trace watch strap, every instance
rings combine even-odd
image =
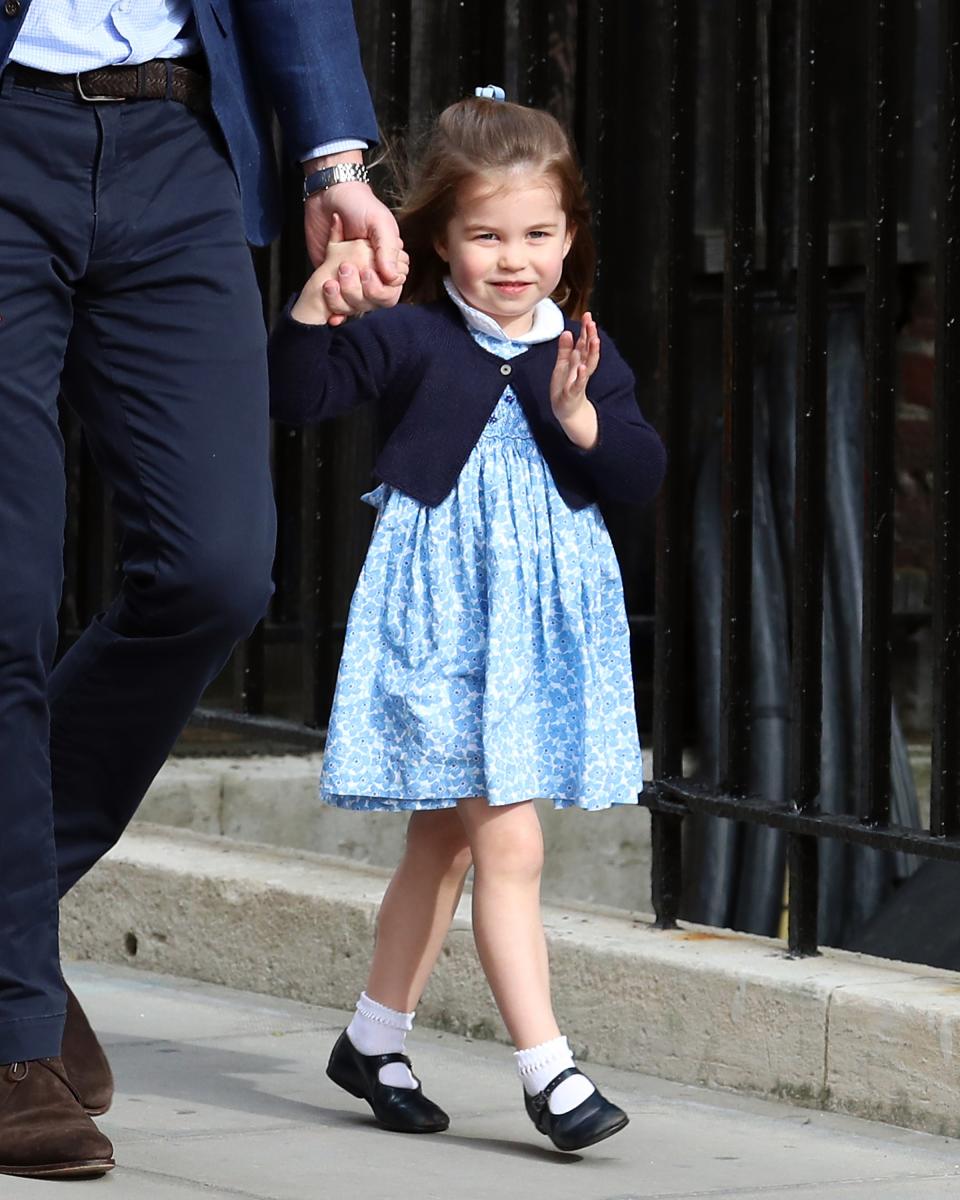
[[[323,191],[339,183],[354,182],[369,183],[369,173],[366,166],[360,163],[337,163],[317,170],[306,176],[303,183],[303,196],[304,202],[318,192]]]

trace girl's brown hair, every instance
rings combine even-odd
[[[442,236],[454,214],[460,187],[475,176],[526,165],[549,176],[558,190],[558,198],[573,237],[554,299],[569,316],[579,318],[588,306],[597,255],[589,224],[589,209],[584,181],[568,138],[558,121],[547,112],[503,101],[469,97],[443,110],[418,162],[397,214],[400,231],[412,263],[402,299],[412,302],[430,302],[443,296],[442,281],[449,268],[435,250],[435,239]]]

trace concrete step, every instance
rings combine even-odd
[[[137,816],[143,821],[258,843],[331,855],[362,864],[393,869],[401,856],[406,820],[402,813],[355,813],[321,804],[316,793],[322,755],[251,758],[190,758],[169,760],[156,779]],[[571,810],[557,811],[548,802],[538,802],[547,850],[543,890],[545,900],[586,902],[626,909],[650,910],[650,821],[647,809],[632,806],[593,813]],[[644,771],[649,777],[652,765],[647,757]]]
[[[143,821],[270,845],[332,855],[358,863],[392,869],[401,857],[405,825],[402,815],[387,813],[353,813],[321,804],[316,793],[322,755],[249,757],[195,757],[169,760],[155,781],[138,814]],[[639,807],[587,813],[576,810],[557,811],[548,802],[538,802],[547,853],[542,893],[547,901],[592,903],[633,911],[650,909],[651,844],[649,812]],[[929,818],[930,746],[911,746],[911,758],[923,819]],[[685,773],[692,774],[696,762],[691,752],[685,756]],[[653,774],[650,756],[645,752],[645,776]]]
[[[814,959],[791,960],[776,941],[695,927],[667,932],[655,930],[649,919],[607,909],[569,906],[545,908],[557,1011],[581,1057],[678,1081],[741,1091],[956,1137],[960,1130],[960,975],[829,950]],[[68,956],[120,963],[316,1004],[349,1009],[364,982],[377,907],[388,873],[316,854],[252,845],[182,830],[140,824],[70,894],[63,904],[63,947]],[[476,960],[465,898],[419,1011],[422,1024],[474,1036],[505,1040],[505,1033]]]

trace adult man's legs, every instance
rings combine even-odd
[[[16,287],[3,320],[13,322],[21,342],[2,341],[0,406],[11,407],[6,377],[15,376],[27,394],[47,379],[53,397],[66,333],[73,319],[64,383],[113,490],[123,529],[123,594],[72,649],[50,678],[52,768],[61,894],[86,871],[120,834],[203,688],[267,606],[274,519],[269,481],[264,334],[253,273],[241,230],[237,189],[212,125],[171,101],[89,107],[70,98],[12,90],[5,79],[2,99],[13,144],[5,131],[2,155],[20,154],[17,162],[0,161],[0,271]],[[35,516],[45,518],[46,540],[15,523],[0,547],[15,595],[0,591],[10,647],[0,637],[3,701],[32,713],[34,805],[5,790],[2,815],[18,842],[4,841],[0,886],[4,942],[0,946],[0,1044],[10,1060],[56,1055],[64,1007],[58,969],[43,682],[52,651],[55,598],[19,594],[39,562],[54,563],[58,589],[63,483],[50,395],[36,420],[56,452],[58,496],[41,496]],[[36,1067],[0,1075],[0,1172],[21,1167],[3,1153],[25,1144],[16,1104],[36,1080],[45,1085],[39,1106],[68,1098],[80,1120],[87,1120],[64,1080]],[[75,263],[58,244],[45,252],[38,287],[61,296],[61,309],[21,304],[23,230],[38,202],[49,197],[53,215],[39,242],[72,235],[78,246]],[[0,463],[0,503],[17,513],[18,484],[43,494],[52,471],[27,459],[17,468]],[[35,626],[32,643],[13,618],[29,611]],[[34,1110],[29,1123],[32,1133],[54,1127]],[[37,362],[52,354],[54,364],[44,377]],[[75,188],[68,200],[55,203],[67,181]],[[4,776],[18,771],[18,760],[4,759]],[[29,1168],[38,1165],[45,1146],[34,1146]],[[18,730],[3,711],[4,737]],[[55,311],[62,321],[53,332],[45,323]],[[3,414],[13,435],[19,418]],[[56,182],[49,164],[56,148]]]
[[[260,298],[242,229],[237,185],[212,123],[174,102],[98,105],[102,144],[98,175],[98,223],[86,275],[75,297],[75,320],[64,377],[65,396],[81,417],[97,463],[112,487],[122,530],[123,581],[119,597],[59,662],[50,681],[52,773],[60,892],[65,893],[114,842],[126,826],[207,683],[218,673],[236,642],[263,616],[270,593],[275,521],[269,470],[269,433],[264,330]]]
[[[57,939],[57,885],[50,783],[47,679],[56,644],[56,613],[61,585],[64,506],[63,462],[56,407],[59,377],[72,319],[72,287],[84,269],[93,223],[88,170],[98,148],[94,123],[64,119],[65,109],[12,90],[6,77],[0,87],[0,180],[0,419],[3,431],[0,459],[0,886],[0,1172],[49,1175],[100,1174],[112,1164],[112,1148],[83,1111],[59,1063],[64,1004]],[[57,148],[58,170],[51,174],[47,165],[52,146]]]

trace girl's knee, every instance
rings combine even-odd
[[[517,881],[532,882],[539,880],[544,864],[544,849],[542,839],[539,835],[531,832],[494,849],[477,860],[478,869],[502,878],[509,878]]]
[[[430,862],[443,866],[445,870],[467,872],[472,862],[472,856],[469,839],[455,809],[414,812],[409,821],[407,831],[407,854],[426,857]]]
[[[544,863],[544,844],[538,816],[531,802],[495,809],[478,814],[476,810],[468,816],[466,824],[470,838],[475,865],[478,872],[520,880],[531,881],[539,879]]]

